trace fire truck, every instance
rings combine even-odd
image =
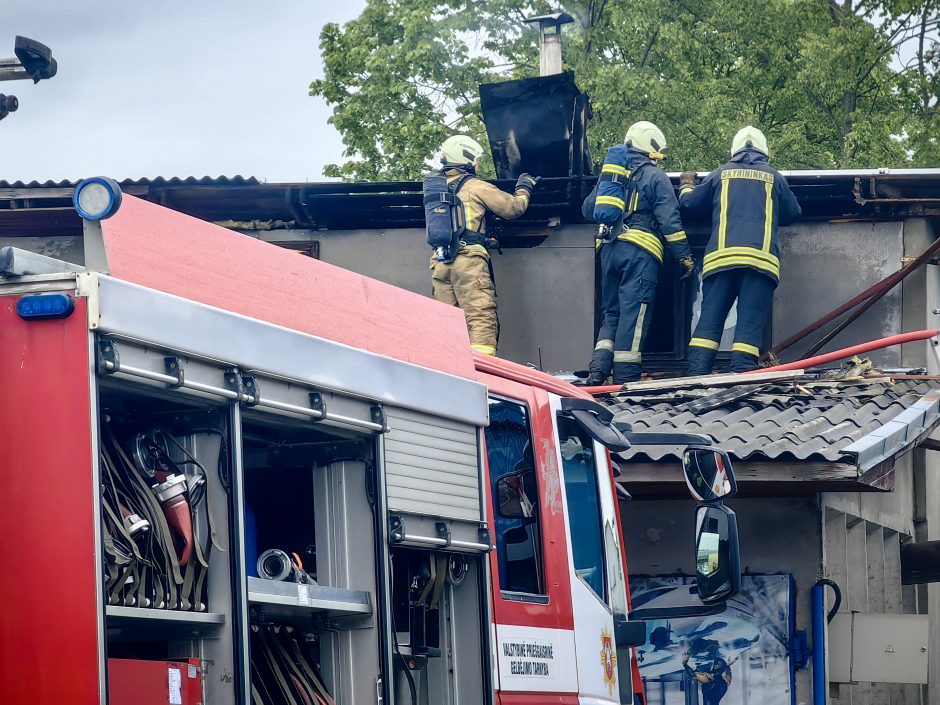
[[[699,582],[684,604],[650,604],[631,613],[612,452],[643,442],[663,442],[612,424],[610,413],[577,388],[534,369],[471,353],[460,310],[129,196],[108,178],[91,178],[78,185],[73,199],[84,229],[84,263],[80,266],[11,248],[0,251],[0,376],[8,397],[0,409],[2,570],[0,583],[5,704],[262,705],[611,704],[643,700],[631,647],[645,642],[644,618],[715,614],[739,586],[735,517],[720,501],[735,490],[728,458],[698,437],[669,437],[687,447],[684,467],[697,507],[696,553]]]

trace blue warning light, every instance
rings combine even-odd
[[[22,318],[28,320],[57,319],[69,317],[74,310],[74,302],[69,294],[59,293],[51,294],[27,295],[20,298],[16,304],[17,313]]]

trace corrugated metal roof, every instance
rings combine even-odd
[[[331,182],[263,183],[252,177],[205,177],[130,179],[120,182],[127,188],[136,187],[142,196],[166,206],[206,220],[281,220],[295,228],[342,230],[366,228],[422,228],[424,221],[420,182]],[[788,173],[789,182],[801,205],[804,220],[860,219],[887,220],[936,212],[940,197],[940,169],[913,170],[799,171]],[[543,178],[526,214],[518,221],[503,224],[504,241],[508,243],[518,234],[530,233],[531,243],[521,242],[521,246],[529,246],[548,234],[547,223],[583,223],[580,206],[583,198],[594,184],[595,177]],[[29,194],[13,193],[0,194],[0,211],[4,200],[28,198],[28,203],[18,205],[19,211],[46,210],[51,206],[43,199],[63,198],[62,191],[75,184],[71,181],[23,182],[0,182],[0,190],[28,190]],[[707,236],[707,223],[689,222],[686,229],[691,240]],[[493,181],[502,189],[511,191],[515,181]]]
[[[214,177],[208,176],[198,177],[194,176],[184,177],[160,177],[117,180],[121,186],[159,186],[182,185],[217,186],[254,185],[261,183],[256,177],[239,175],[231,176],[221,176]],[[35,180],[29,182],[21,181],[12,181],[1,180],[0,188],[64,188],[76,186],[80,181],[63,180],[59,181],[47,180],[42,182]]]
[[[706,434],[736,459],[756,461],[821,461],[850,463],[864,470],[902,450],[940,422],[940,388],[936,382],[915,380],[893,381],[887,377],[873,381],[832,383],[803,381],[784,383],[775,382],[703,389],[681,388],[650,393],[622,393],[606,399],[618,422],[630,423],[633,431],[676,432]],[[679,460],[681,448],[667,446],[636,446],[620,456],[625,460],[638,461]]]

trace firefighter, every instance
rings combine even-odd
[[[610,241],[597,240],[601,265],[601,292],[603,319],[589,367],[588,386],[602,385],[613,370],[613,383],[620,384],[639,379],[642,368],[642,351],[651,320],[651,311],[665,249],[680,262],[681,279],[689,278],[694,270],[694,264],[682,224],[675,192],[669,178],[655,164],[664,158],[666,140],[660,129],[650,122],[640,121],[631,126],[625,136],[627,165],[605,164],[598,184],[584,202],[582,211],[585,219],[593,219],[595,206],[605,197],[597,197],[598,187],[608,173],[628,176],[622,219]]]
[[[801,217],[801,209],[785,178],[768,164],[769,151],[766,138],[760,130],[749,125],[741,129],[732,140],[731,160],[708,175],[697,187],[694,172],[685,172],[680,177],[680,204],[684,217],[711,215],[711,235],[706,248],[703,264],[703,296],[701,315],[690,343],[688,357],[690,375],[711,374],[727,315],[737,299],[737,319],[731,357],[731,371],[742,372],[757,368],[764,331],[772,309],[773,294],[779,280],[780,260],[777,233],[778,226],[792,223]]]
[[[476,169],[484,151],[479,143],[465,135],[456,135],[447,139],[442,146],[442,164],[448,183],[463,204],[466,230],[461,237],[459,251],[451,261],[442,261],[433,256],[431,261],[433,296],[439,301],[461,308],[464,312],[470,336],[471,348],[475,351],[491,355],[496,354],[499,331],[496,294],[488,247],[498,247],[497,241],[491,236],[492,228],[488,221],[494,215],[506,219],[516,219],[526,211],[533,190],[540,178],[523,173],[517,180],[513,196],[476,177]]]

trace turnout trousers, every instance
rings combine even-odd
[[[620,384],[639,379],[642,368],[642,350],[651,320],[652,306],[658,281],[660,262],[651,254],[632,243],[618,239],[602,246],[600,250],[601,268],[601,296],[604,315],[588,371],[606,376],[613,370],[613,383]]]
[[[718,272],[705,278],[703,282],[703,297],[701,315],[690,342],[688,353],[689,375],[710,374],[717,354],[726,318],[733,304],[737,299],[737,319],[731,357],[731,371],[744,372],[757,368],[764,331],[772,310],[773,295],[776,284],[774,279],[754,269],[742,267]]]
[[[499,329],[496,294],[487,251],[480,249],[465,249],[450,263],[440,262],[435,259],[431,260],[433,297],[437,300],[462,309],[467,323],[471,346],[474,351],[492,355],[496,354]]]

